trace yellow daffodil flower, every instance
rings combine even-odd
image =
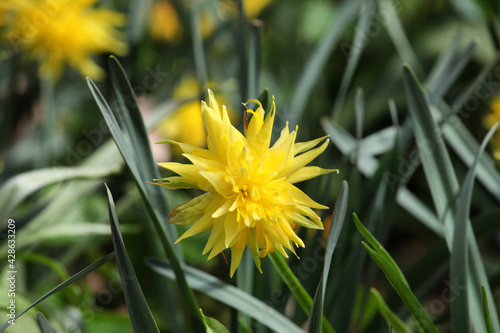
[[[68,64],[79,71],[83,75],[98,79],[103,77],[104,71],[92,61],[92,55],[107,52],[122,55],[127,52],[127,46],[123,40],[123,36],[114,28],[125,24],[124,16],[109,10],[92,8],[97,0],[67,0],[63,1],[41,0],[36,1],[28,0],[5,0],[3,7],[7,11],[5,24],[6,28],[6,37],[13,46],[15,52],[24,51],[32,58],[40,61],[40,76],[54,80],[58,79],[65,64]]]
[[[304,247],[304,243],[294,231],[300,226],[322,230],[323,226],[320,218],[312,209],[327,209],[328,207],[315,202],[293,184],[334,171],[306,165],[325,150],[329,140],[325,137],[306,142],[295,143],[297,128],[290,133],[287,123],[279,138],[270,148],[271,137],[275,116],[275,102],[267,117],[259,101],[250,100],[260,106],[254,111],[247,109],[247,115],[251,115],[251,120],[245,124],[245,136],[231,124],[225,105],[221,109],[210,90],[208,103],[202,102],[201,111],[207,134],[208,149],[202,149],[183,143],[167,140],[165,141],[179,146],[192,164],[170,163],[159,163],[160,166],[180,175],[156,180],[157,184],[169,189],[179,189],[194,188],[202,190],[206,193],[174,208],[171,213],[171,223],[183,225],[194,224],[177,241],[212,230],[202,254],[209,253],[209,260],[225,249],[231,249],[231,265],[230,274],[233,275],[241,260],[245,247],[249,247],[256,265],[260,271],[260,258],[277,249],[283,256],[288,257],[284,247],[295,253],[293,245]]]
[[[490,129],[492,127],[498,122],[500,122],[500,97],[496,97],[491,104],[491,113],[484,116],[483,120],[483,124],[486,129]],[[498,160],[500,160],[500,134],[497,130],[493,138],[494,142],[494,157]]]

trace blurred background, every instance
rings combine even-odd
[[[396,138],[396,128],[405,128],[409,117],[403,82],[403,62],[409,65],[422,83],[430,101],[444,113],[453,109],[460,123],[458,134],[446,137],[457,178],[461,184],[471,162],[460,149],[461,142],[480,143],[491,126],[500,119],[499,19],[500,6],[495,0],[353,0],[345,1],[323,0],[157,0],[101,1],[85,0],[1,0],[0,15],[0,258],[6,262],[5,230],[8,217],[16,220],[18,265],[17,302],[21,310],[63,280],[113,250],[110,235],[105,182],[114,195],[127,250],[159,327],[165,332],[174,332],[172,322],[183,320],[166,316],[169,301],[158,296],[158,284],[172,284],[153,273],[143,262],[146,257],[156,256],[158,245],[153,231],[143,226],[147,216],[137,190],[84,79],[90,76],[107,99],[113,101],[108,68],[109,55],[116,55],[130,80],[150,135],[151,147],[156,162],[185,161],[174,146],[153,143],[167,138],[200,146],[206,145],[199,105],[208,88],[214,91],[219,103],[228,106],[234,125],[241,129],[245,101],[258,98],[268,103],[272,95],[277,103],[276,135],[286,123],[299,126],[298,142],[329,134],[332,141],[326,153],[315,163],[323,167],[340,169],[340,174],[320,177],[299,186],[315,200],[332,208],[343,179],[350,184],[348,215],[335,256],[324,310],[338,332],[387,332],[373,302],[363,296],[374,285],[401,316],[409,316],[381,273],[365,258],[353,261],[360,242],[349,213],[354,212],[370,224],[405,273],[423,303],[444,332],[449,331],[449,304],[440,296],[447,287],[449,256],[432,220],[434,208],[426,176],[413,155],[415,144],[410,134],[399,154],[391,154]],[[131,332],[117,267],[111,262],[37,306],[60,332]],[[499,298],[500,270],[499,197],[496,183],[476,185],[471,207],[471,216],[497,305]],[[321,260],[332,209],[324,214],[325,231],[299,231],[307,246],[288,262],[311,296],[322,272],[315,267]],[[263,261],[264,273],[254,272],[253,294],[304,327],[307,317],[299,310],[267,259]],[[200,254],[209,235],[205,234],[178,243],[187,263],[234,285],[223,255],[208,261]],[[206,315],[216,318],[233,332],[238,325],[230,308],[198,292],[197,298]],[[498,180],[498,151],[500,135],[487,148],[490,175]],[[29,311],[11,332],[37,332],[36,311]],[[167,191],[169,209],[199,194],[191,191]],[[0,318],[5,319],[6,271],[1,271]],[[248,320],[249,331],[265,332],[267,328]],[[343,305],[342,296],[353,301],[341,315],[334,311]],[[402,199],[395,194],[402,185],[407,195]],[[389,194],[378,196],[382,183]],[[356,282],[350,290],[346,285],[351,278]]]

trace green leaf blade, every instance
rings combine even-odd
[[[279,333],[286,333],[290,332],[299,333],[303,331],[287,318],[278,312],[272,307],[240,289],[226,283],[204,272],[189,266],[183,266],[189,284],[192,288],[201,292],[243,313],[273,330]],[[148,261],[148,265],[156,272],[170,279],[176,279],[169,262],[154,259]]]
[[[116,214],[113,197],[110,191],[106,186],[108,197],[110,223],[112,232],[113,243],[115,249],[118,267],[123,287],[123,291],[131,322],[135,332],[159,332],[158,328],[155,322],[145,298],[143,294],[125,248],[119,226],[119,222]]]

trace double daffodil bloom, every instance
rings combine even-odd
[[[208,91],[208,103],[202,102],[201,111],[207,134],[207,150],[186,144],[165,140],[179,146],[183,151],[185,156],[193,164],[161,163],[159,165],[180,175],[157,180],[157,184],[170,189],[198,188],[206,193],[174,208],[171,213],[171,223],[183,225],[193,224],[176,242],[211,230],[210,236],[202,254],[209,253],[209,260],[225,249],[231,249],[231,273],[232,277],[241,260],[245,247],[249,247],[256,265],[260,271],[260,259],[276,249],[284,256],[288,258],[285,247],[294,253],[294,245],[304,247],[304,243],[294,231],[300,226],[322,230],[323,226],[320,217],[312,210],[329,208],[316,202],[292,184],[334,171],[306,165],[325,150],[329,140],[325,137],[306,142],[295,143],[297,128],[290,133],[288,123],[281,132],[279,139],[270,147],[276,108],[273,100],[272,108],[266,117],[260,101],[250,100],[260,106],[254,111],[247,109],[247,115],[251,115],[251,119],[245,126],[245,136],[231,124],[225,105],[220,109],[212,92]]]

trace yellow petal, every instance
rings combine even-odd
[[[217,242],[224,244],[224,240],[223,236],[224,230],[223,225],[224,227],[224,223],[223,219],[220,218],[216,219],[209,218],[213,220],[213,227],[211,233],[203,251],[202,254],[205,254],[212,249]]]
[[[330,140],[326,140],[320,147],[310,150],[294,158],[292,163],[287,169],[280,173],[279,172],[279,177],[287,177],[306,165],[310,162],[325,150]]]
[[[259,255],[259,249],[257,240],[256,229],[252,228],[247,230],[246,235],[246,243],[248,246],[250,250],[255,264],[259,271],[262,273],[261,265],[261,261]]]
[[[233,187],[231,182],[225,180],[227,174],[221,171],[200,171],[199,173],[214,187],[215,191],[224,196],[230,196],[233,192]]]
[[[211,229],[213,224],[212,220],[209,216],[205,215],[204,215],[192,225],[175,243],[176,244],[182,240],[188,237],[194,236],[205,232]]]
[[[220,112],[218,104],[213,93],[209,88],[208,91],[208,106],[213,109],[216,113],[220,114]]]
[[[318,221],[311,220],[308,218],[298,213],[293,213],[291,217],[294,223],[308,228],[317,229],[323,229],[323,225],[322,225],[320,220],[318,225]]]
[[[172,171],[187,179],[188,180],[199,183],[200,182],[204,182],[205,180],[199,173],[199,169],[194,165],[190,165],[182,164],[174,162],[169,162],[165,163],[158,163],[159,166]],[[157,180],[163,180],[162,178]],[[189,155],[192,156],[194,155]]]
[[[235,245],[235,246],[231,248],[231,267],[230,274],[231,278],[233,276],[236,269],[241,261],[244,251],[245,247],[245,243],[244,242],[240,242]]]
[[[228,248],[236,237],[240,232],[238,226],[239,224],[236,219],[237,212],[233,212],[228,214],[225,216],[224,224],[225,232],[225,244],[226,248]]]
[[[209,152],[208,150],[192,145],[184,143],[182,143],[172,140],[167,139],[154,143],[156,144],[160,144],[167,143],[179,146],[184,153],[193,154],[195,154],[199,156],[212,157]]]
[[[300,169],[295,172],[286,178],[287,182],[291,183],[295,183],[310,179],[325,174],[333,172],[337,172],[338,174],[338,169],[324,169],[319,167],[313,166],[308,166]]]
[[[160,182],[154,183],[148,182],[149,184],[162,186],[162,187],[173,190],[180,189],[198,188],[198,183],[195,181],[182,177],[177,176],[173,176],[173,177],[164,178],[160,179],[155,179],[155,181],[162,181]]]
[[[295,153],[298,154],[299,154],[306,151],[311,149],[325,139],[329,137],[330,136],[325,136],[309,141],[305,142],[301,142],[295,143]]]
[[[297,204],[314,208],[319,209],[328,209],[328,207],[320,204],[316,202],[313,200],[302,191],[298,188],[290,183],[284,182],[283,186],[285,187],[292,198]]]

